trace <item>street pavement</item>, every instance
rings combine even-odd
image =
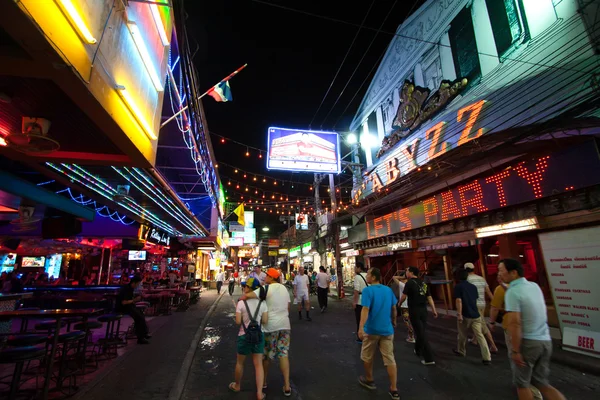
[[[349,299],[339,300],[329,298],[329,311],[323,314],[316,310],[311,311],[312,322],[298,320],[297,307],[292,304],[292,328],[290,356],[293,399],[378,399],[389,398],[387,378],[380,356],[376,357],[375,370],[376,391],[368,391],[357,384],[357,377],[363,373],[360,357],[360,345],[355,342],[355,327],[354,316]],[[453,355],[452,350],[456,343],[456,335],[436,330],[430,330],[430,341],[436,356],[437,366],[423,366],[413,352],[413,345],[406,342],[405,327],[400,323],[396,331],[395,352],[398,369],[398,386],[402,399],[419,399],[472,400],[517,399],[511,384],[511,375],[506,350],[501,348],[499,354],[493,356],[492,366],[482,366],[479,349],[469,345],[467,358],[459,358]],[[244,399],[255,399],[254,373],[251,361],[247,359],[241,393],[230,393],[227,388],[233,378],[236,355],[236,338],[238,330],[234,320],[234,301],[242,294],[237,287],[233,298],[227,294],[221,298],[214,313],[210,319],[196,350],[182,395],[183,400]],[[600,391],[600,381],[597,376],[582,373],[572,368],[558,364],[552,364],[552,382],[567,398],[580,400],[597,399]],[[271,364],[267,393],[267,399],[284,399],[282,392],[283,382],[277,364]],[[317,302],[314,296],[310,302],[317,308]]]

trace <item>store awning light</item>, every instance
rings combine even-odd
[[[477,238],[481,238],[511,233],[530,230],[538,229],[540,228],[539,223],[536,217],[532,217],[527,219],[505,223],[496,225],[479,228],[475,228],[475,234]]]
[[[139,124],[142,129],[149,139],[153,140],[157,140],[158,138],[151,126],[147,122],[138,106],[134,100],[124,86],[117,86],[117,91],[130,111],[133,116]]]
[[[91,44],[95,44],[97,41],[92,34],[86,24],[81,15],[71,0],[57,0],[57,1],[61,8],[68,18],[74,27],[76,31],[82,38],[86,43]]]
[[[163,91],[164,89],[162,80],[154,65],[153,61],[143,39],[143,37],[136,23],[128,20],[127,25],[140,55],[154,86],[157,91]]]
[[[157,4],[150,4],[150,10],[158,31],[163,46],[169,46],[169,39],[167,35],[165,23],[163,21]]]

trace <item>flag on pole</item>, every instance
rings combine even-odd
[[[209,90],[207,94],[214,98],[218,102],[225,102],[233,100],[231,91],[230,86],[228,81],[224,81],[226,82],[221,82]]]
[[[244,206],[243,202],[241,205],[237,207],[234,211],[234,213],[238,218],[237,223],[243,226],[245,226]]]

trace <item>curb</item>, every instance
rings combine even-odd
[[[180,368],[179,372],[167,399],[170,400],[179,400],[181,397],[188,379],[192,364],[198,345],[210,318],[211,318],[215,311],[218,304],[226,291],[223,291],[216,299],[211,306],[201,323],[196,332]]]

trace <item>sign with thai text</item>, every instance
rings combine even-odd
[[[556,309],[563,334],[563,344],[566,349],[571,349],[600,357],[600,290],[597,284],[600,267],[600,226],[580,229],[545,233],[539,235],[540,243]]]
[[[349,242],[353,243],[385,236],[440,223],[504,207],[518,204],[600,183],[600,161],[594,141],[574,146],[550,155],[538,157],[520,162],[503,169],[429,197],[411,206],[402,208],[392,213],[376,218],[349,230]]]

